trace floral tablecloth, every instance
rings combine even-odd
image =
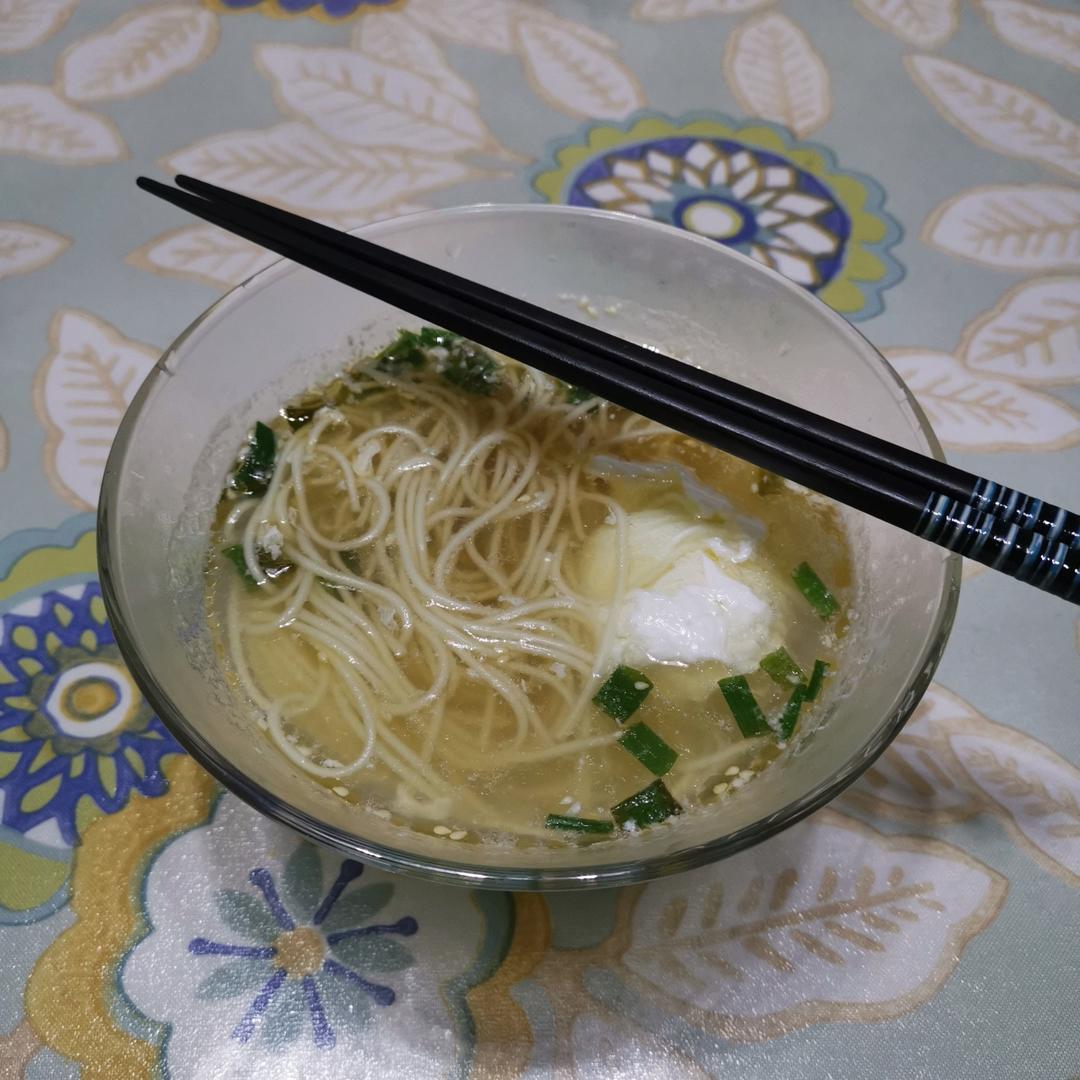
[[[675,223],[741,249],[819,294],[890,355],[958,463],[1066,504],[1080,505],[1080,8],[1016,0],[409,0],[390,4],[353,0],[0,0],[0,1077],[511,1077],[1060,1078],[1080,1076],[1080,625],[1075,608],[974,568],[938,680],[895,745],[845,797],[777,839],[715,867],[630,890],[544,897],[435,888],[319,852],[224,793],[174,743],[123,670],[96,585],[93,513],[106,452],[125,405],[162,348],[214,298],[268,261],[260,250],[171,212],[133,189],[138,172],[189,172],[346,226],[426,207],[486,201],[550,201],[621,209]]]

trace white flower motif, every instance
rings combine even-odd
[[[419,884],[370,869],[318,849],[261,816],[230,795],[224,796],[210,822],[175,839],[155,862],[145,883],[145,914],[151,931],[132,952],[122,970],[123,989],[144,1014],[172,1026],[163,1061],[170,1075],[198,1078],[246,1077],[272,1054],[275,1079],[333,1074],[368,1077],[448,1075],[456,1070],[465,1044],[446,988],[483,939],[483,923],[467,891]]]

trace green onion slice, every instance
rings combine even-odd
[[[592,700],[596,705],[620,723],[625,722],[641,705],[653,687],[651,680],[641,672],[624,665],[619,665],[600,688]]]
[[[625,749],[653,774],[659,777],[669,772],[678,757],[678,753],[650,728],[640,721],[626,729],[617,741]]]
[[[421,335],[407,330],[401,330],[397,338],[376,355],[374,366],[377,370],[393,375],[399,375],[409,369],[419,369],[425,366],[427,359]]]
[[[234,489],[248,495],[260,495],[266,491],[273,473],[276,449],[276,439],[273,431],[264,423],[257,421],[249,440],[248,448],[233,474],[232,485]]]
[[[803,561],[793,572],[793,580],[800,591],[822,619],[828,619],[837,611],[838,603],[835,597],[808,563]]]
[[[246,584],[254,586],[259,584],[249,573],[242,545],[236,544],[222,549],[222,553],[235,567]],[[268,579],[275,580],[292,572],[295,568],[294,564],[284,560],[270,560],[261,556],[257,552],[258,564]]]
[[[485,350],[471,342],[459,338],[449,347],[449,355],[441,372],[443,378],[467,392],[489,397],[500,385],[500,365]]]
[[[440,347],[449,349],[454,343],[460,340],[459,336],[443,329],[429,326],[424,326],[417,336],[419,344],[424,349]]]
[[[545,828],[588,834],[602,834],[611,833],[614,829],[614,822],[553,814],[548,814],[545,820]]]
[[[242,544],[235,544],[222,549],[222,555],[226,557],[233,564],[243,580],[250,586],[255,586],[257,583],[248,570]]]
[[[566,400],[569,404],[576,405],[591,400],[594,396],[591,391],[579,386],[567,384],[566,389]]]
[[[778,726],[780,738],[785,741],[790,737],[797,723],[803,702],[807,699],[807,687],[801,684],[796,686],[784,707],[779,717]]]
[[[745,676],[732,676],[719,681],[718,685],[730,709],[743,736],[749,738],[768,734],[771,730],[765,716],[757,702]]]
[[[809,682],[806,689],[806,701],[813,701],[817,698],[821,690],[825,676],[829,668],[829,664],[819,658],[815,662]]]
[[[307,424],[326,403],[321,396],[311,396],[298,399],[283,406],[280,411],[281,416],[286,420],[292,430],[297,430]]]
[[[612,815],[618,825],[623,826],[630,821],[640,829],[682,813],[682,808],[669,791],[662,780],[656,780],[647,787],[612,807]]]
[[[788,687],[806,682],[806,675],[782,645],[773,652],[763,658],[760,665],[761,669],[774,681],[782,686]]]

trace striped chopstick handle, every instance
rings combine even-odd
[[[984,511],[964,501],[932,493],[913,531],[916,535],[1064,599],[1080,605],[1080,546],[1072,545],[1047,533],[1006,521],[994,513]]]
[[[970,501],[977,510],[993,514],[1004,524],[1045,532],[1049,543],[1060,542],[1072,547],[1080,544],[1080,515],[1066,510],[1014,489],[1003,486],[993,481],[981,478],[972,492]]]

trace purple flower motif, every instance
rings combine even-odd
[[[413,956],[394,936],[411,936],[419,930],[416,919],[407,915],[390,924],[367,923],[391,901],[394,885],[385,883],[347,889],[364,871],[361,863],[344,859],[330,888],[323,894],[320,858],[313,845],[302,843],[286,864],[281,882],[284,899],[271,872],[258,866],[247,877],[257,891],[219,890],[215,897],[222,919],[244,941],[224,942],[197,937],[187,947],[192,956],[214,956],[231,962],[212,971],[196,990],[200,998],[229,998],[251,993],[249,1005],[232,1030],[232,1038],[245,1045],[258,1033],[275,1047],[297,1039],[306,1017],[315,1046],[324,1050],[336,1046],[335,1024],[368,1022],[372,1003],[387,1008],[397,999],[393,988],[367,978],[365,974],[401,970],[413,964]]]

